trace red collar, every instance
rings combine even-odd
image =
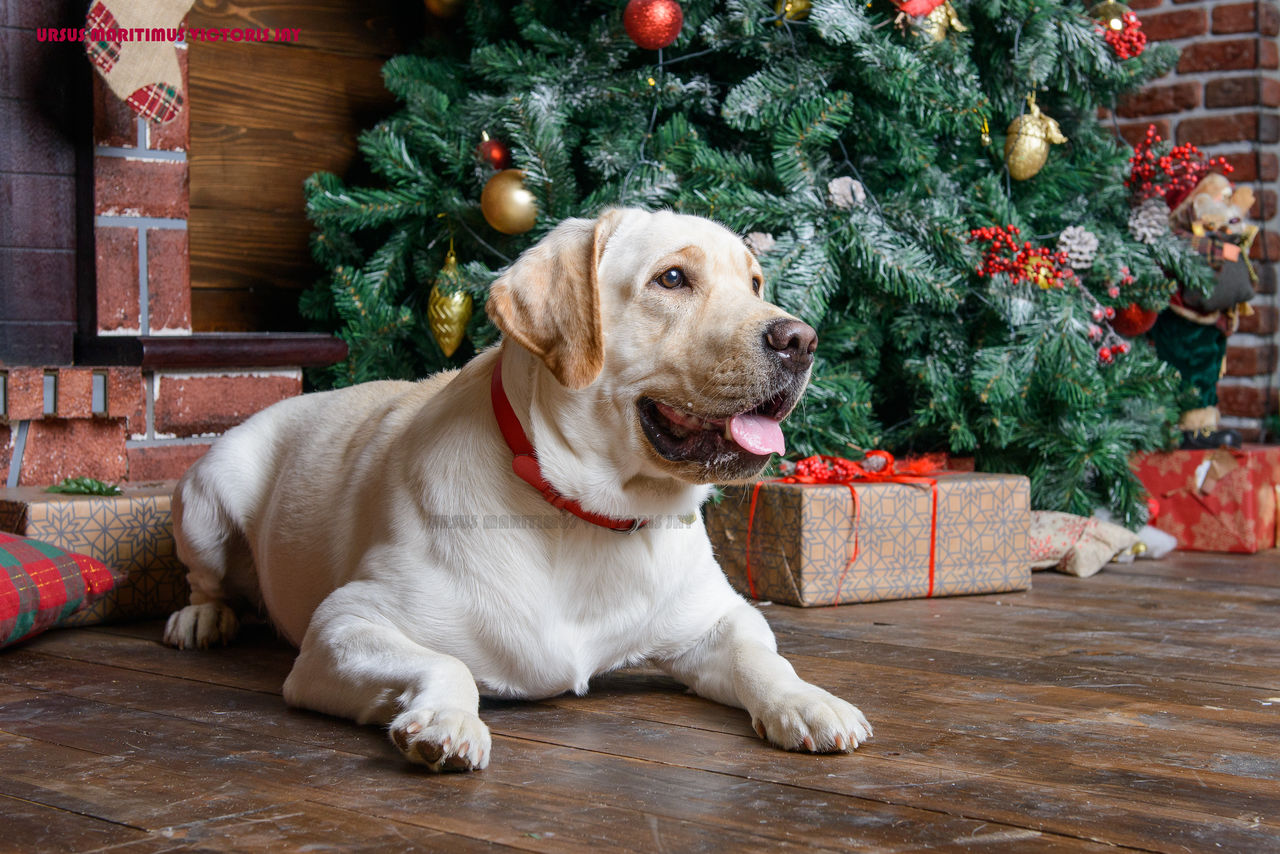
[[[534,449],[523,429],[505,393],[501,376],[502,359],[499,354],[492,373],[491,396],[494,413],[505,441],[514,456],[512,463],[513,471],[522,479],[538,490],[546,501],[556,508],[562,509],[594,525],[622,533],[633,533],[646,526],[648,520],[638,519],[618,519],[590,512],[582,507],[577,501],[569,499],[559,493],[543,477]]]

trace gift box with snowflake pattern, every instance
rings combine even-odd
[[[947,473],[909,483],[802,484],[766,481],[756,490],[754,485],[724,487],[724,500],[707,508],[707,526],[719,562],[736,589],[753,598],[794,605],[813,606],[923,597],[1016,591],[1030,587],[1028,479],[1020,476],[976,473]],[[750,512],[753,493],[757,494],[754,517]]]
[[[189,591],[185,569],[176,558],[171,511],[172,482],[125,486],[123,496],[76,495],[49,493],[38,487],[0,488],[0,529],[93,557],[120,572],[126,577],[102,599],[67,620],[62,625],[87,625],[111,621],[165,616],[186,604]]]

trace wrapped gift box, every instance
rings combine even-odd
[[[1147,490],[1159,502],[1159,513],[1152,524],[1177,538],[1180,549],[1203,551],[1251,553],[1276,546],[1277,540],[1277,494],[1275,486],[1280,482],[1280,446],[1247,445],[1242,449],[1184,450],[1136,455],[1132,462],[1133,471]]]
[[[69,551],[86,554],[121,572],[125,577],[114,590],[88,608],[65,621],[61,625],[86,625],[108,621],[161,617],[187,604],[186,570],[176,558],[170,504],[174,482],[125,486],[123,496],[96,496],[49,493],[38,487],[0,488],[0,529],[56,545]]]
[[[1021,590],[1030,587],[1028,479],[1022,476],[950,473],[938,475],[936,517],[931,486],[927,483],[801,484],[767,481],[758,490],[755,515],[749,520],[753,486],[726,487],[724,500],[707,508],[707,527],[720,563],[735,588],[754,598],[805,606]],[[750,562],[746,550],[750,526]]]

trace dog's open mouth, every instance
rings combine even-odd
[[[783,453],[786,447],[779,423],[795,402],[793,390],[784,390],[748,410],[724,416],[699,414],[645,397],[636,403],[642,428],[650,443],[661,456],[672,461],[714,462],[732,456],[747,455],[762,459],[772,453]]]

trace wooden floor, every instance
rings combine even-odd
[[[227,650],[182,654],[159,645],[159,623],[56,632],[0,654],[0,851],[466,851],[507,848],[541,851],[1090,851],[1113,847],[1153,851],[1280,852],[1280,552],[1250,557],[1187,556],[1107,570],[1086,580],[1041,572],[1029,593],[804,610],[772,605],[764,609],[799,673],[859,704],[876,726],[876,738],[850,756],[813,757],[777,751],[755,738],[745,714],[687,695],[672,681],[647,671],[627,671],[593,683],[593,694],[535,703],[488,704],[482,712],[495,736],[491,767],[481,773],[434,776],[411,769],[377,729],[286,708],[278,695],[293,652],[261,627]]]

